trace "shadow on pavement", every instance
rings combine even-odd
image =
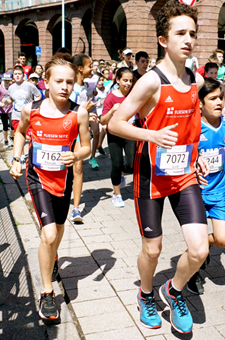
[[[104,277],[107,272],[112,269],[117,259],[111,256],[115,253],[108,249],[101,249],[99,250],[94,250],[89,256],[77,257],[63,257],[59,258],[59,273],[64,286],[67,292],[69,290],[69,296],[70,300],[75,300],[79,294],[78,289],[78,282],[88,277],[96,272],[96,276],[92,280],[92,282],[97,281],[101,281]],[[100,272],[99,268],[101,268],[103,272]]]
[[[8,206],[8,200],[3,185],[0,183],[0,261],[0,287],[1,297],[0,318],[0,333],[3,340],[18,340],[23,339],[42,340],[46,339],[46,328],[40,320],[36,310],[36,305],[37,301],[35,301],[26,255],[22,244],[10,210]]]

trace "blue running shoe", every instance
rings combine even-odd
[[[180,333],[188,333],[192,331],[193,322],[191,314],[187,307],[186,302],[182,294],[175,298],[169,294],[169,284],[171,280],[168,280],[165,284],[160,287],[159,292],[160,297],[165,304],[170,307],[171,312],[170,315],[170,321],[174,329],[178,331]]]
[[[80,223],[83,222],[83,217],[82,219],[81,213],[79,209],[79,207],[76,207],[75,209],[74,207],[71,213],[71,221],[76,223]]]
[[[152,296],[147,298],[143,298],[141,295],[141,286],[140,288],[137,297],[137,307],[140,312],[140,323],[144,326],[148,328],[153,329],[160,328],[161,326],[161,319],[157,312],[157,311],[155,302],[153,294]]]

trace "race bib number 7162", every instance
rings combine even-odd
[[[51,171],[59,171],[65,169],[65,167],[61,162],[60,160],[61,156],[64,152],[69,151],[69,146],[62,145],[51,145],[43,144],[35,142],[33,145],[33,164],[37,167],[44,170]]]

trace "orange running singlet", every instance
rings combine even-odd
[[[196,171],[195,164],[198,153],[198,146],[201,129],[201,121],[197,86],[194,75],[187,67],[186,70],[190,75],[191,83],[190,90],[184,93],[176,90],[171,84],[164,74],[156,67],[151,70],[158,74],[161,82],[161,92],[159,101],[151,113],[143,119],[136,120],[137,127],[153,130],[159,130],[167,126],[179,123],[178,127],[174,131],[178,132],[178,141],[175,147],[170,150],[161,148],[150,142],[137,142],[137,149],[134,164],[134,197],[146,199],[153,199],[170,195],[180,191],[189,186],[197,183],[195,172]]]
[[[32,103],[32,106],[30,116],[31,136],[29,146],[29,158],[26,170],[28,185],[29,189],[36,189],[40,187],[52,194],[56,196],[63,196],[71,192],[73,179],[73,167],[66,168],[59,160],[62,153],[66,151],[73,151],[78,132],[77,116],[77,112],[79,105],[71,102],[71,107],[69,112],[65,116],[58,118],[51,118],[45,117],[40,114],[40,106],[42,101],[37,101]]]

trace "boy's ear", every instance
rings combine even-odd
[[[201,111],[203,107],[203,104],[199,99],[200,109]]]
[[[163,36],[159,36],[158,39],[159,44],[164,48],[168,47],[167,46],[167,39]]]

